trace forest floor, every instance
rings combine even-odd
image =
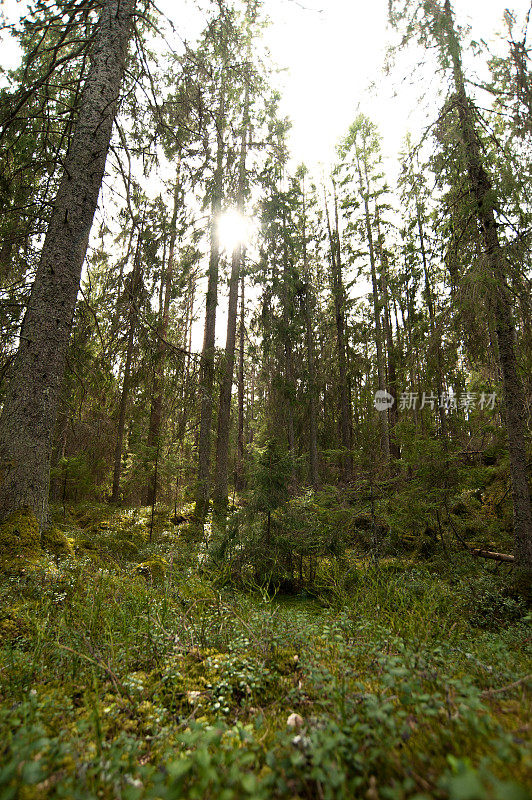
[[[111,512],[108,507],[82,505],[57,511],[57,526],[46,553],[35,555],[31,564],[0,581],[0,798],[125,798],[236,800],[243,798],[328,798],[480,800],[526,800],[532,780],[531,716],[531,615],[521,602],[502,593],[507,567],[485,564],[464,553],[382,559],[377,563],[349,549],[350,580],[284,598],[256,587],[236,590],[200,567],[199,548],[170,519],[169,511],[157,515],[151,544],[146,510]]]

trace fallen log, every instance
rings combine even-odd
[[[446,503],[445,507],[450,525],[453,533],[456,538],[464,548],[466,550],[473,555],[502,562],[511,563],[515,563],[515,557],[512,555],[504,554],[478,548],[474,548],[470,547],[457,530],[452,521],[451,515],[448,508],[447,503]]]
[[[494,560],[501,562],[508,562],[512,563],[515,561],[515,557],[512,555],[504,554],[477,548],[469,548],[471,553],[476,556]]]

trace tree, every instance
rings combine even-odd
[[[456,30],[450,0],[444,0],[443,4],[435,1],[424,4],[422,20],[424,26],[420,30],[425,45],[431,39],[437,46],[442,66],[451,72],[454,92],[449,108],[456,112],[458,123],[457,130],[464,165],[468,180],[471,204],[470,209],[477,223],[489,276],[486,283],[487,301],[493,308],[502,381],[506,431],[510,458],[514,516],[515,558],[520,571],[532,576],[532,513],[527,472],[527,456],[523,421],[524,397],[515,350],[515,331],[508,284],[508,266],[500,238],[497,217],[499,205],[496,191],[484,160],[475,107],[466,90],[460,40]]]
[[[360,114],[352,125],[347,136],[340,146],[339,151],[345,166],[350,167],[345,162],[352,157],[358,180],[358,190],[363,206],[363,219],[369,260],[372,291],[375,348],[376,352],[378,386],[379,392],[386,392],[387,387],[383,326],[381,316],[382,303],[377,274],[377,258],[373,227],[375,223],[370,212],[370,200],[375,201],[377,188],[374,184],[381,176],[374,173],[380,159],[380,147],[376,129],[369,119]],[[379,412],[379,422],[381,433],[381,444],[384,461],[388,466],[390,458],[390,440],[388,412]]]
[[[235,473],[235,490],[240,491],[245,487],[244,464],[245,449],[244,432],[244,394],[245,388],[244,377],[245,316],[245,280],[243,272],[240,278],[240,309],[239,332],[238,390],[238,423],[236,464]]]
[[[46,232],[53,196],[57,192],[60,169],[66,154],[79,106],[79,94],[89,66],[88,52],[95,9],[91,3],[72,3],[59,0],[48,5],[37,3],[30,7],[13,32],[22,51],[22,63],[15,71],[3,75],[8,84],[0,90],[0,240],[0,280],[22,277],[39,253],[34,241]]]
[[[215,468],[215,479],[213,500],[218,512],[223,515],[227,506],[228,492],[228,468],[231,398],[234,371],[239,282],[242,265],[245,255],[245,249],[242,243],[238,241],[231,256],[231,270],[229,288],[228,315],[225,355],[223,362],[219,405]],[[243,215],[246,186],[246,161],[250,123],[249,116],[249,86],[245,85],[241,140],[238,172],[238,184],[236,202],[238,214]]]
[[[23,507],[29,507],[37,517],[41,529],[47,525],[50,460],[58,397],[65,366],[65,358],[83,263],[103,176],[118,104],[135,9],[135,0],[104,0],[90,52],[91,65],[80,96],[79,110],[42,250],[38,269],[22,325],[18,350],[0,421],[0,461],[3,473],[0,488],[0,518],[4,518]]]
[[[308,224],[307,217],[307,198],[305,184],[306,168],[302,165],[298,170],[296,176],[300,181],[300,230],[302,254],[302,277],[304,289],[304,307],[306,342],[306,351],[309,389],[309,454],[310,482],[316,491],[320,484],[318,446],[318,394],[314,340],[313,319],[315,300],[313,292],[308,250],[307,231]]]
[[[167,349],[166,337],[168,332],[170,307],[174,278],[176,242],[178,231],[178,213],[182,202],[180,178],[180,159],[178,159],[177,172],[175,180],[173,195],[173,207],[170,225],[168,251],[164,272],[161,276],[159,320],[158,320],[156,352],[152,390],[152,399],[147,443],[148,449],[155,449],[155,460],[152,479],[149,484],[146,495],[147,505],[154,505],[157,497],[157,465],[160,441],[163,407],[163,392],[164,362]]]
[[[341,444],[344,451],[342,459],[342,471],[344,480],[349,482],[353,472],[353,460],[352,455],[353,443],[351,391],[348,370],[348,351],[346,339],[346,295],[343,274],[341,238],[339,228],[338,201],[336,187],[333,182],[334,220],[334,226],[331,220],[326,195],[324,201],[329,243],[330,283],[334,307],[336,330],[337,356],[339,376],[339,392]]]
[[[404,221],[408,227],[404,229],[404,237],[410,239],[410,246],[421,259],[424,287],[424,300],[428,312],[431,350],[435,351],[435,359],[429,358],[427,363],[431,365],[434,360],[435,381],[438,397],[442,397],[444,390],[444,360],[442,348],[442,329],[438,325],[436,314],[436,300],[432,273],[426,239],[426,215],[427,191],[424,178],[420,173],[420,169],[414,170],[414,164],[415,154],[408,140],[408,147],[403,160],[403,170],[400,180],[401,195],[404,208],[412,217],[406,216]],[[448,439],[448,423],[445,409],[439,404],[438,411],[439,415],[441,436],[445,447]]]
[[[200,522],[204,519],[208,509],[210,490],[211,436],[212,422],[215,362],[215,334],[220,252],[218,222],[222,206],[225,143],[224,139],[226,94],[226,76],[222,66],[219,93],[219,104],[216,119],[216,136],[217,140],[216,163],[213,184],[211,207],[210,249],[204,334],[200,372],[199,388],[201,413],[198,446],[198,468],[196,494],[195,515]]]
[[[276,439],[267,439],[261,447],[257,449],[254,462],[252,497],[251,501],[253,509],[260,513],[265,514],[265,547],[269,548],[271,541],[271,514],[288,499],[289,495],[287,489],[289,477],[292,469],[292,459],[290,454],[283,450]]]
[[[134,351],[135,333],[137,329],[139,297],[142,280],[142,241],[144,220],[143,219],[138,228],[137,240],[132,271],[129,276],[127,291],[128,300],[127,331],[126,339],[127,343],[119,405],[119,411],[114,458],[114,464],[111,502],[117,504],[120,500],[120,484],[122,467],[123,444],[126,421],[126,415],[130,391],[132,363]]]

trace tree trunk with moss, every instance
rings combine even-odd
[[[105,167],[122,82],[135,5],[134,0],[105,0],[90,51],[91,66],[81,94],[79,111],[41,254],[40,260],[21,330],[19,346],[0,421],[0,520],[23,507],[29,507],[35,513],[41,529],[47,524],[51,450],[57,412],[58,399],[64,373],[68,345],[82,268]]]

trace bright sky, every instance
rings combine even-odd
[[[387,0],[265,0],[265,7],[273,24],[267,35],[267,41],[276,62],[289,70],[281,78],[284,87],[282,108],[293,120],[292,149],[296,161],[304,161],[311,167],[334,159],[334,146],[344,134],[357,113],[357,105],[379,125],[384,139],[384,150],[389,157],[396,154],[408,129],[415,130],[429,121],[421,115],[415,118],[418,102],[416,87],[410,84],[410,78],[417,79],[420,75],[411,75],[403,82],[393,87],[388,79],[383,80],[381,70],[390,33],[387,27]],[[523,19],[530,5],[529,0],[455,0],[453,4],[458,24],[471,24],[473,37],[494,46],[494,32],[504,30],[502,19],[506,7],[517,12],[518,19]],[[365,91],[372,81],[377,85],[376,95],[371,96]],[[394,87],[399,93],[393,98]]]
[[[382,77],[381,69],[390,33],[387,27],[387,0],[264,0],[264,9],[272,23],[266,34],[266,41],[277,65],[286,70],[277,77],[283,91],[282,109],[293,121],[291,137],[292,150],[295,162],[304,161],[311,168],[332,161],[336,144],[356,115],[358,105],[380,125],[385,153],[392,158],[397,153],[408,128],[414,132],[427,121],[420,113],[415,85],[420,74],[411,75],[394,86]],[[506,6],[516,11],[519,19],[523,20],[532,0],[452,0],[458,23],[471,25],[475,40],[485,39],[491,47],[495,42],[494,32],[503,30],[502,15]],[[198,31],[198,14],[193,0],[161,0],[158,4],[171,20],[182,37],[191,41]],[[25,5],[24,0],[0,0],[0,7],[10,21],[19,16]],[[16,63],[16,49],[5,42],[2,48],[2,66],[11,67]],[[367,88],[374,81],[377,90],[368,95]]]

